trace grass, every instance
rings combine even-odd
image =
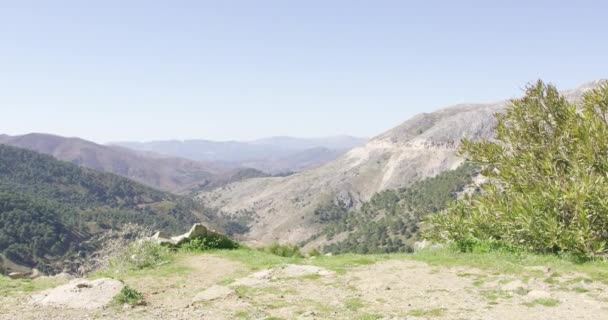
[[[358,298],[359,297],[354,297],[352,298],[347,298],[344,304],[345,308],[351,311],[356,312],[360,309],[366,306],[362,299]]]
[[[109,266],[88,276],[89,279],[104,278],[104,277],[118,279],[148,277],[164,277],[189,274],[193,270],[182,263],[185,257],[191,254],[182,252],[173,253],[173,254],[171,263],[164,264],[147,268],[139,269],[124,268],[123,266]]]
[[[545,298],[541,299],[536,299],[532,301],[523,304],[529,307],[533,307],[537,305],[541,305],[547,307],[554,307],[558,305],[559,305],[559,300],[551,298]]]
[[[416,317],[440,317],[444,315],[444,313],[448,310],[445,308],[435,308],[431,309],[415,309],[409,312],[408,315]]]
[[[574,260],[553,255],[519,254],[499,252],[465,253],[457,252],[446,248],[432,251],[427,250],[419,251],[406,257],[407,258],[428,263],[437,266],[468,266],[486,270],[503,274],[513,274],[517,275],[530,274],[534,272],[533,270],[527,270],[526,267],[543,266],[551,268],[554,272],[565,273],[576,272],[586,274],[590,279],[608,284],[608,263],[605,261],[593,261],[581,262]]]
[[[14,280],[4,276],[0,275],[0,297],[6,297],[24,293],[28,293],[48,289],[62,284],[67,283],[67,279],[59,277],[45,277],[33,280],[27,279],[18,279]]]
[[[145,303],[143,294],[136,290],[128,286],[124,286],[118,294],[113,298],[113,302],[120,305],[122,304],[126,304],[134,306],[137,305],[144,305]]]
[[[354,267],[362,265],[366,265],[375,263],[379,261],[390,259],[393,255],[373,255],[347,254],[332,256],[320,256],[312,258],[305,258],[297,256],[288,257],[284,257],[245,247],[234,250],[227,251],[217,250],[209,251],[213,254],[240,262],[248,266],[254,270],[258,270],[267,269],[286,264],[307,264],[322,267],[336,272],[342,274]]]

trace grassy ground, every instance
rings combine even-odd
[[[498,319],[506,319],[514,312],[522,318],[534,319],[548,312],[556,319],[564,312],[583,312],[586,316],[595,312],[608,312],[601,305],[607,301],[608,263],[599,261],[581,263],[560,257],[496,252],[474,253],[462,253],[447,249],[421,251],[411,254],[382,254],[370,255],[352,254],[306,257],[284,257],[245,247],[234,250],[213,250],[202,252],[177,251],[158,257],[157,251],[152,250],[160,263],[142,269],[128,268],[128,264],[116,264],[90,276],[91,278],[108,277],[118,279],[144,296],[149,305],[132,309],[112,308],[107,315],[119,319],[143,319],[153,315],[161,317],[194,318],[204,315],[210,319],[258,319],[269,318],[294,319],[307,314],[320,318],[351,319],[377,319],[388,316],[456,319],[492,314]],[[15,315],[28,311],[35,318],[49,309],[14,309],[15,301],[26,301],[29,293],[58,285],[68,280],[60,278],[43,278],[36,280],[12,280],[0,276],[0,309]],[[263,279],[261,284],[238,282],[260,270],[268,270],[288,264],[316,266],[336,272],[323,275],[315,273],[298,276],[275,276]],[[214,286],[224,286],[234,290],[234,295],[194,305],[191,300],[199,293]],[[78,313],[77,311],[53,310],[53,320]],[[522,288],[506,289],[502,287],[513,282],[522,282]],[[526,296],[534,290],[546,291],[548,295]]]
[[[60,278],[50,277],[45,277],[38,279],[33,280],[25,279],[13,280],[7,277],[0,275],[0,297],[5,297],[13,295],[38,291],[50,288],[58,285],[64,282],[65,280]]]
[[[471,253],[463,253],[447,248],[436,250],[424,250],[411,254],[375,254],[371,255],[355,254],[345,254],[333,256],[324,256],[304,258],[293,257],[289,258],[281,257],[256,250],[247,248],[242,248],[237,250],[227,251],[212,251],[214,254],[241,262],[249,266],[254,270],[266,269],[283,264],[310,264],[326,268],[342,274],[352,267],[371,264],[381,261],[395,259],[402,259],[419,261],[427,263],[433,266],[454,267],[460,266],[478,268],[492,273],[511,274],[515,275],[535,272],[529,268],[542,266],[559,273],[576,272],[587,275],[590,279],[608,284],[608,261],[590,261],[582,262],[552,255],[520,254],[497,252]]]

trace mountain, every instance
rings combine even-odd
[[[219,166],[180,158],[156,155],[149,153],[141,153],[117,146],[105,146],[77,138],[69,138],[47,134],[34,133],[18,136],[0,135],[0,144],[4,144],[27,149],[51,155],[58,159],[100,171],[116,174],[136,181],[152,187],[171,192],[184,192],[206,185],[214,179],[214,175],[226,169]]]
[[[153,189],[117,175],[99,172],[70,163],[57,160],[53,157],[28,150],[0,144],[0,266],[16,264],[31,267],[35,266],[47,271],[60,270],[67,266],[63,264],[64,258],[83,254],[92,248],[86,248],[86,240],[106,230],[120,228],[126,223],[134,223],[153,228],[175,232],[183,232],[194,223],[202,221],[213,225],[215,214],[190,199]]]
[[[367,139],[344,136],[334,136],[336,137],[312,138],[274,137],[245,142],[233,141],[186,140],[182,141],[175,140],[167,141],[137,142],[116,142],[111,144],[135,150],[153,152],[170,156],[180,157],[198,161],[216,162],[235,167],[248,167],[264,171],[271,174],[283,172],[298,171],[314,167],[335,159],[354,147],[362,145]]]
[[[199,194],[199,199],[205,203],[233,215],[248,214],[252,222],[245,238],[249,240],[264,243],[275,241],[302,242],[315,238],[326,225],[314,215],[315,210],[330,203],[338,203],[347,210],[359,207],[361,203],[370,200],[373,195],[381,191],[407,187],[425,178],[434,176],[446,170],[454,170],[462,164],[463,159],[454,154],[461,138],[479,139],[492,137],[495,123],[494,113],[502,111],[508,101],[484,104],[462,104],[449,107],[430,113],[419,114],[400,125],[370,140],[364,145],[353,149],[335,160],[316,168],[285,177],[256,178],[234,183],[222,188]],[[598,85],[597,81],[563,93],[569,99],[577,103],[585,91]]]

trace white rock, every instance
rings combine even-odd
[[[78,309],[97,309],[108,305],[112,300],[122,289],[125,285],[117,280],[106,278],[102,278],[90,281],[83,279],[73,279],[70,283],[46,290],[32,296],[31,301],[32,304],[42,306],[49,306],[64,307]]]
[[[532,290],[527,294],[526,298],[530,300],[545,299],[551,298],[551,294],[549,292],[540,290]]]
[[[198,302],[211,301],[228,297],[236,293],[234,290],[225,286],[215,285],[199,293],[193,298],[193,302]]]

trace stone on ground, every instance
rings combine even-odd
[[[31,304],[39,306],[50,306],[71,308],[78,309],[96,309],[101,308],[109,304],[112,300],[123,288],[124,284],[117,280],[106,278],[102,278],[90,281],[83,279],[73,279],[70,283],[46,290],[32,296]]]
[[[226,298],[234,294],[235,292],[234,290],[225,286],[215,285],[199,293],[193,298],[193,302],[200,302],[211,301]]]

